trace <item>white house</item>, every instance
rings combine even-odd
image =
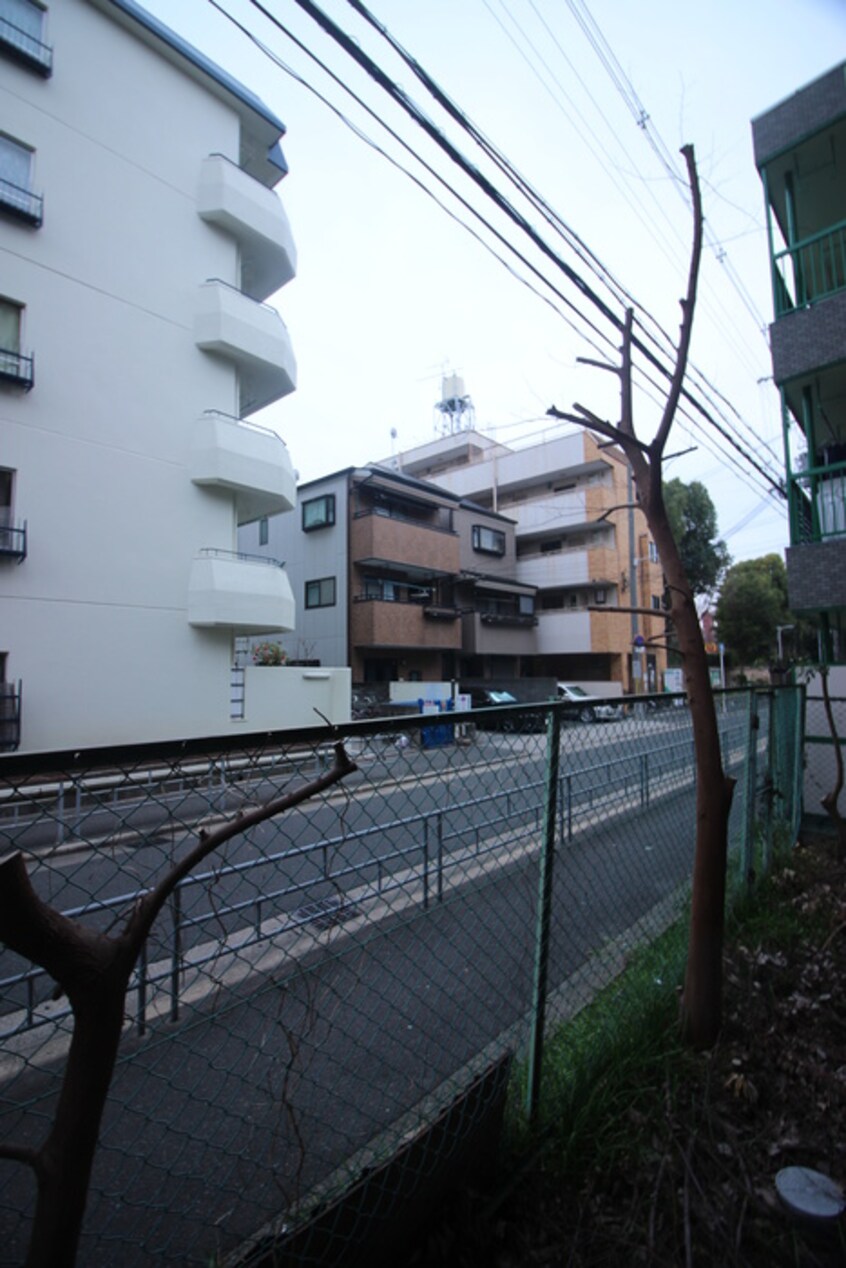
[[[314,723],[313,705],[332,718],[347,716],[348,681],[343,672],[308,681],[299,670],[251,669],[232,706],[233,645],[236,635],[294,627],[294,600],[284,567],[235,553],[237,525],[295,506],[293,467],[282,439],[248,421],[250,414],[295,390],[296,366],[286,326],[266,300],[295,275],[296,252],[276,185],[285,172],[281,123],[257,98],[130,0],[62,0],[47,7],[29,0],[0,0],[0,678],[3,683],[0,741],[6,749],[42,750],[214,734]],[[250,674],[265,675],[251,691]]]

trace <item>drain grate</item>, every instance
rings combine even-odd
[[[358,908],[342,896],[336,894],[306,904],[296,909],[293,913],[297,923],[309,924],[319,929],[326,929],[342,923],[358,915]]]

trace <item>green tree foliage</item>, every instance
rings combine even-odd
[[[727,571],[717,604],[716,614],[720,638],[735,664],[748,665],[776,658],[776,626],[794,623],[788,605],[786,568],[780,555],[773,553],[736,564]]]
[[[708,594],[717,587],[731,561],[725,543],[717,537],[718,528],[716,511],[706,487],[696,480],[688,484],[676,478],[664,484],[664,501],[675,541],[694,595]]]

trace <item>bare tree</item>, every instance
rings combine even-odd
[[[327,772],[284,796],[241,814],[211,832],[201,831],[197,842],[153,887],[138,899],[121,932],[114,936],[93,931],[44,903],[33,890],[23,856],[19,851],[0,860],[0,939],[11,949],[46,970],[67,995],[73,1014],[73,1031],[53,1124],[39,1148],[0,1144],[0,1156],[30,1165],[37,1181],[37,1197],[26,1268],[72,1268],[75,1261],[102,1116],[120,1042],[130,976],[153,923],[173,890],[202,860],[235,836],[313,797],[356,769],[340,741],[335,744],[335,762]]]
[[[693,727],[696,768],[696,832],[689,945],[682,1002],[682,1023],[687,1040],[697,1047],[710,1047],[716,1040],[721,1022],[722,960],[728,825],[734,782],[723,770],[717,720],[703,639],[693,596],[671,528],[663,496],[662,468],[665,449],[683,387],[690,344],[702,243],[702,217],[701,196],[693,146],[682,148],[692,195],[694,224],[687,292],[681,301],[682,319],[675,363],[659,426],[648,445],[637,437],[633,417],[632,366],[632,309],[625,314],[620,367],[593,361],[586,362],[619,375],[621,389],[621,416],[618,424],[612,424],[576,402],[571,414],[552,407],[548,412],[553,417],[579,423],[620,446],[632,467],[638,503],[645,515],[662,563],[670,601],[669,616],[675,626]]]

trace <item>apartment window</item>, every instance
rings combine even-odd
[[[563,543],[561,538],[556,539],[549,539],[545,540],[540,543],[540,553],[556,553],[562,551]]]
[[[0,0],[0,50],[6,56],[46,77],[52,73],[52,49],[43,41],[46,12],[43,6],[31,0]]]
[[[535,600],[533,595],[520,595],[518,599],[518,609],[520,615],[529,616],[534,615],[535,609]]]
[[[595,604],[605,604],[607,600],[607,593],[605,588],[597,588],[594,593],[594,600]]]
[[[0,526],[6,526],[11,523],[13,500],[14,479],[15,473],[12,469],[0,468]]]
[[[335,494],[328,494],[302,502],[302,529],[306,532],[335,524]]]
[[[8,136],[0,134],[0,210],[8,216],[36,226],[42,223],[42,199],[31,192],[31,179],[33,159],[33,149]]]
[[[307,581],[305,585],[305,609],[310,609],[334,606],[336,602],[336,577],[326,577],[319,579]]]
[[[505,554],[505,533],[480,525],[472,525],[472,543],[473,549],[479,552],[493,554],[501,556]]]
[[[651,605],[653,610],[660,611],[662,608],[662,601],[661,596],[655,595],[651,595]]]
[[[33,377],[32,358],[23,356],[21,352],[21,333],[23,313],[23,306],[16,301],[0,297],[0,380],[16,383],[27,388],[32,387]]]
[[[648,543],[648,555],[649,561],[656,564],[660,562],[659,555],[656,545],[651,539]]]
[[[387,579],[371,577],[366,577],[364,583],[364,593],[366,598],[383,600],[392,602],[401,600],[401,587],[397,582]]]
[[[0,556],[13,557],[20,561],[26,557],[26,525],[14,525],[14,496],[16,472],[12,469],[0,468]]]
[[[259,546],[264,546],[268,544],[269,536],[269,528],[268,517],[265,516],[259,519],[258,526],[258,542]]]

